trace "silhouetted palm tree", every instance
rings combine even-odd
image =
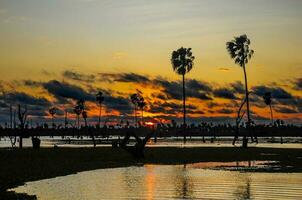
[[[87,116],[88,118],[87,111],[85,110],[83,110],[82,113],[81,113],[85,123],[85,127],[87,127]]]
[[[268,105],[270,107],[271,121],[272,125],[274,125],[273,113],[272,108],[272,104],[271,106],[272,100],[271,92],[266,92],[263,97],[263,99],[266,105]]]
[[[137,109],[139,101],[139,98],[137,93],[133,93],[135,94],[131,94],[130,97],[132,104],[133,102],[134,108],[135,121],[135,125],[137,125]]]
[[[185,92],[185,74],[189,72],[190,72],[193,67],[195,57],[192,55],[191,48],[184,48],[182,47],[177,50],[172,52],[171,62],[172,64],[173,69],[177,74],[182,75],[183,89],[183,126],[185,129],[186,125],[186,107],[185,103],[186,99]],[[184,142],[186,141],[186,137],[184,134]]]
[[[66,129],[68,125],[68,112],[69,111],[65,110],[64,119],[64,123]]]
[[[54,129],[54,118],[57,111],[57,108],[56,107],[53,107],[49,108],[49,113],[52,117],[52,126]]]
[[[96,95],[96,100],[99,106],[99,112],[98,123],[99,128],[100,126],[101,120],[101,116],[102,104],[104,100],[104,97],[102,92],[100,90]]]
[[[142,95],[140,93],[138,96],[138,106],[141,110],[141,120],[143,126],[143,114],[144,108],[146,105],[146,103]]]
[[[248,84],[246,70],[246,65],[251,58],[254,52],[254,51],[249,48],[250,42],[250,41],[247,36],[245,34],[238,37],[233,37],[235,38],[231,41],[226,43],[226,47],[232,59],[234,59],[235,63],[239,65],[243,68],[244,73],[245,85],[246,104],[247,106],[247,115],[248,121],[247,123],[249,129],[251,122],[250,116],[249,97]],[[246,141],[246,137],[244,135],[244,141]]]
[[[79,128],[79,125],[80,117],[79,117],[81,113],[82,113],[84,109],[84,105],[85,101],[83,99],[79,99],[81,100],[78,100],[73,110],[74,110],[74,111],[77,116],[77,128]]]

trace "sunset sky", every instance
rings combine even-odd
[[[249,87],[253,92],[251,100],[254,121],[269,122],[269,108],[263,103],[262,96],[264,92],[271,91],[273,96],[273,104],[275,119],[279,118],[291,123],[302,124],[302,38],[302,1],[298,0],[166,0],[143,1],[135,0],[29,0],[25,1],[9,0],[0,0],[0,90],[0,122],[7,122],[10,103],[15,108],[17,104],[28,105],[30,118],[36,120],[49,119],[48,108],[55,105],[61,110],[56,117],[61,118],[65,108],[71,110],[76,100],[82,98],[86,100],[89,117],[96,118],[98,111],[95,102],[95,94],[99,89],[105,93],[104,109],[106,120],[126,118],[132,115],[132,106],[128,95],[139,89],[147,101],[145,116],[161,120],[177,119],[181,117],[181,77],[173,72],[170,60],[172,51],[182,47],[191,47],[195,57],[194,68],[186,76],[188,92],[188,116],[191,121],[199,122],[203,120],[225,122],[233,122],[239,104],[243,96],[243,69],[235,64],[226,51],[226,42],[242,34],[247,34],[251,41],[251,48],[255,50],[255,54],[247,66]]]

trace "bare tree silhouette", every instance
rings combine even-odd
[[[273,111],[272,108],[272,99],[271,92],[267,92],[263,95],[263,99],[266,105],[268,105],[270,108],[271,120],[271,124],[274,125]]]
[[[184,48],[182,47],[177,50],[172,52],[171,62],[172,64],[173,69],[177,74],[182,75],[183,89],[183,127],[185,130],[186,126],[186,105],[185,86],[185,74],[191,71],[192,67],[193,69],[194,61],[195,57],[192,55],[191,48]],[[184,144],[186,141],[186,136],[184,131]]]
[[[246,70],[246,65],[251,58],[254,53],[254,51],[249,48],[250,42],[250,38],[249,40],[246,34],[245,36],[245,34],[238,37],[233,37],[235,38],[231,41],[226,43],[226,47],[232,59],[234,59],[235,63],[239,65],[243,68],[244,73],[245,85],[245,94],[246,98],[247,114],[248,121],[247,123],[247,127],[250,131],[251,120],[250,115],[249,96],[248,85]],[[247,141],[246,136],[244,136],[243,141]],[[245,146],[245,144],[242,145]],[[257,142],[257,137],[256,140]]]
[[[18,104],[18,117],[20,124],[20,126],[19,126],[21,130],[24,130],[27,119],[27,115],[28,117],[27,113],[28,109],[27,111],[27,106],[25,105],[23,112],[20,104]],[[20,136],[19,139],[19,148],[22,148],[23,146],[23,137],[22,133],[23,134],[22,132]]]
[[[102,104],[104,100],[104,97],[102,92],[100,90],[96,95],[96,100],[98,104],[99,108],[98,124],[98,127],[100,127],[101,121],[101,116],[102,112],[101,114],[102,108]]]

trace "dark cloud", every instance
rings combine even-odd
[[[295,80],[294,83],[294,89],[301,90],[302,90],[302,78],[299,78]]]
[[[190,98],[195,98],[205,100],[209,100],[213,99],[206,93],[212,90],[209,84],[204,83],[193,79],[191,79],[187,81],[186,88],[186,97]],[[169,98],[180,100],[182,99],[182,90],[183,92],[182,86],[182,82],[178,81],[168,81],[161,78],[158,78],[154,80],[153,81],[154,84],[163,87],[163,91],[162,92],[166,94]]]
[[[94,80],[97,81],[119,82],[139,84],[143,84],[158,90],[149,96],[144,97],[147,102],[145,110],[161,117],[164,119],[177,119],[181,120],[181,117],[175,117],[182,113],[182,82],[180,78],[178,81],[170,81],[162,77],[153,78],[133,73],[116,73],[118,74],[103,73],[99,74],[100,78],[93,75],[88,75],[68,70],[63,72],[64,78],[71,80],[79,81],[80,86],[63,81],[53,80],[45,82],[30,80],[19,81],[18,84],[10,82],[17,88],[22,85],[33,87],[42,87],[55,97],[58,101],[56,103],[65,104],[66,109],[68,109],[72,112],[72,100],[84,99],[87,101],[95,102],[95,94],[99,89],[103,92],[105,99],[103,103],[109,113],[110,118],[118,119],[121,116],[112,116],[115,110],[119,111],[126,117],[131,117],[133,112],[133,106],[129,98],[129,94],[123,91],[110,90],[106,90],[94,87],[90,82]],[[186,110],[188,114],[188,120],[207,120],[211,121],[230,120],[231,118],[222,116],[226,114],[231,114],[235,112],[240,103],[239,98],[244,98],[244,83],[237,81],[220,87],[210,83],[194,79],[186,79],[186,96],[188,99]],[[265,92],[271,92],[273,97],[272,105],[277,112],[286,114],[302,112],[302,98],[298,96],[294,96],[289,92],[277,85],[272,85],[268,86],[260,85],[252,88],[253,93],[249,96],[253,106],[262,107],[266,107],[263,101],[262,97]],[[28,112],[31,117],[45,117],[48,113],[48,108],[52,105],[46,98],[38,98],[22,92],[5,92],[8,88],[8,84],[0,82],[0,89],[2,87],[3,93],[0,97],[0,115],[7,115],[9,108],[9,104],[15,105],[18,103],[28,105]],[[190,104],[190,98],[206,100],[212,100],[212,97],[217,97],[229,100],[224,103],[220,103],[212,101],[206,101],[208,108],[205,110],[209,113],[217,113],[223,115],[219,117],[204,117],[194,118],[192,114],[204,115],[204,110],[198,110],[197,106]],[[294,83],[294,88],[298,90],[301,89],[301,85],[302,79],[297,79]],[[266,118],[253,113],[255,120],[266,120]],[[180,100],[173,102],[168,100]],[[15,90],[12,86],[10,90]],[[59,115],[64,115],[63,111]]]
[[[229,109],[225,108],[221,108],[223,109],[220,109],[216,111],[217,113],[226,114],[231,114],[235,112],[236,111]]]
[[[263,121],[261,122],[266,121],[271,119],[268,117],[261,116],[255,113],[251,113],[251,117],[253,121],[257,122],[258,121]]]
[[[1,96],[1,99],[5,102],[11,104],[23,104],[27,105],[44,106],[50,106],[51,104],[47,99],[39,97],[35,97],[25,93],[21,92],[9,92],[11,93],[6,93],[6,94]]]
[[[154,98],[157,98],[163,100],[167,100],[168,99],[166,95],[162,93],[156,93],[154,94],[154,93],[150,95]]]
[[[33,87],[38,87],[42,85],[42,83],[37,81],[29,80],[23,80],[23,84],[26,86]]]
[[[226,67],[221,67],[217,69],[220,71],[229,71],[230,69]]]
[[[290,108],[299,112],[302,112],[302,98],[297,96],[292,96],[292,98],[279,98],[272,99],[272,105],[275,106],[273,107],[282,105],[282,106],[287,108],[290,107]],[[266,105],[263,101],[262,97],[258,97],[259,100],[256,102],[254,102],[254,105],[261,108],[261,107],[265,107]],[[281,109],[280,113],[282,110],[286,110],[285,109]]]
[[[302,113],[302,98],[298,97],[295,99],[295,101],[294,105],[296,106],[300,113],[301,111]]]
[[[41,72],[43,75],[49,76],[53,76],[55,74],[44,69],[42,69]]]
[[[230,90],[226,88],[217,88],[219,89],[215,89],[213,92],[214,96],[216,97],[228,99],[237,99],[232,90]]]
[[[199,93],[193,96],[193,95],[188,96],[191,97],[203,100],[212,100],[212,96],[211,98],[208,94],[204,93]]]
[[[205,114],[205,112],[201,110],[189,110],[188,109],[187,114],[196,114],[201,115]]]
[[[245,92],[244,86],[242,82],[241,81],[238,81],[234,82],[230,84],[233,89],[235,93],[244,94]]]
[[[78,72],[67,70],[65,71],[64,71],[62,75],[64,76],[62,77],[69,79],[78,81],[89,82],[94,82],[95,80],[95,75],[91,74],[90,75],[84,74]]]
[[[104,99],[104,105],[109,109],[113,110],[117,110],[124,114],[127,114],[132,113],[133,108],[132,107],[128,98],[126,98],[119,96],[118,97],[110,96],[106,95]]]
[[[27,114],[31,116],[39,117],[43,117],[47,115],[47,111],[46,110],[42,110],[38,109],[36,110],[32,108],[28,108],[28,110]]]
[[[50,102],[46,99],[42,97],[35,97],[30,95],[23,92],[9,92],[0,96],[0,106],[2,110],[0,115],[4,115],[4,118],[8,118],[6,117],[9,116],[9,105],[12,105],[12,109],[15,110],[17,109],[17,104],[21,104],[23,110],[26,105],[27,109],[27,114],[31,116],[40,117],[46,116],[45,115],[45,110],[49,107],[51,106],[51,102]]]
[[[199,81],[195,79],[190,79],[186,81],[186,86],[187,88],[192,90],[195,91],[211,92],[212,90],[212,86],[208,83],[203,81]]]
[[[144,83],[149,82],[149,79],[147,77],[133,73],[123,73],[125,74],[121,74],[121,76],[117,79],[116,80],[116,81],[123,82],[129,82]]]
[[[220,105],[220,104],[212,101],[208,103],[207,104],[208,108],[212,108]]]
[[[294,97],[290,94],[290,93],[286,91],[282,88],[278,87],[274,87],[260,86],[254,86],[256,87],[252,87],[253,92],[257,95],[261,97],[267,92],[271,92],[273,98],[280,99],[290,99]]]
[[[183,107],[182,103],[166,102],[162,103],[158,101],[156,101],[150,105],[148,109],[148,111],[156,114],[157,113],[173,114],[182,113],[183,111]],[[187,104],[189,105],[186,105],[186,110],[187,114],[204,114],[204,112],[200,111],[198,111],[196,106],[191,104]]]
[[[288,114],[295,113],[299,113],[296,109],[285,107],[278,107],[273,109],[280,113],[284,113]]]
[[[78,99],[83,99],[87,101],[93,101],[95,100],[95,96],[89,93],[88,93],[81,88],[77,86],[64,82],[60,82],[56,80],[51,80],[51,81],[44,83],[43,82],[43,87],[50,93],[55,96],[58,100],[61,100],[65,98],[69,99],[80,100]]]
[[[141,83],[146,83],[150,81],[148,77],[146,76],[141,75],[134,73],[99,73],[100,77],[101,75],[100,81],[117,82],[124,82]]]
[[[158,79],[154,80],[154,83],[163,87],[163,92],[171,98],[180,100],[181,98],[182,100],[182,87],[180,83],[179,82],[163,80],[164,79]]]
[[[182,98],[182,82],[180,81],[166,81],[168,80],[162,78],[158,78],[151,80],[148,77],[133,73],[100,73],[99,75],[101,76],[100,80],[102,81],[115,82],[122,82],[143,83],[147,83],[161,86],[164,88],[162,92],[166,95],[158,93],[157,97],[164,100],[166,100],[168,95],[169,98],[181,100]],[[189,79],[187,80],[186,81],[186,96],[189,97],[201,99],[206,100],[208,100],[212,99],[209,95],[209,94],[212,90],[212,88],[210,84],[206,82],[193,79]]]
[[[178,112],[175,110],[169,110],[158,104],[153,103],[153,104],[150,105],[147,110],[149,112],[158,114],[159,113],[170,114],[174,114]]]
[[[167,102],[160,104],[162,107],[170,109],[182,110],[183,109],[183,105],[181,104],[179,104],[171,102],[167,103],[169,102]],[[188,110],[197,109],[197,107],[193,105],[189,104],[190,105],[186,105],[186,109]]]

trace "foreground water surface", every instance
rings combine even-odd
[[[301,199],[302,195],[302,173],[271,173],[249,172],[241,169],[250,169],[260,167],[265,167],[266,163],[262,161],[253,161],[251,162],[241,162],[219,163],[211,162],[181,165],[149,165],[120,168],[102,169],[77,173],[77,174],[30,182],[13,190],[17,192],[23,192],[28,194],[35,195],[40,199],[45,200],[64,200],[71,199],[75,200],[86,199],[188,199],[292,199]]]

